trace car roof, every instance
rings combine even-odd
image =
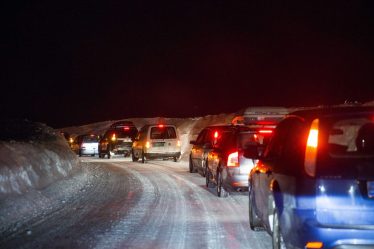
[[[126,126],[135,126],[133,122],[131,121],[125,120],[121,120],[123,121],[118,121],[111,124],[110,127],[111,128],[120,128]]]
[[[310,120],[320,117],[334,116],[339,115],[347,114],[362,113],[373,113],[374,111],[374,106],[351,105],[350,105],[338,105],[334,106],[320,106],[316,107],[306,108],[290,113],[287,117],[292,116],[296,116],[301,117],[305,119]]]

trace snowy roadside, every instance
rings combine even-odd
[[[32,189],[41,189],[46,187],[51,184],[72,174],[75,170],[79,170],[79,159],[70,149],[64,138],[55,130],[43,124],[30,122],[25,120],[6,120],[0,122],[0,198],[12,194],[22,194]]]
[[[57,130],[52,129],[44,124],[31,122],[26,120],[4,120],[0,122],[0,198],[15,194],[16,195],[23,194],[31,190],[36,190],[44,188],[57,181],[72,175],[76,171],[81,170],[79,163],[79,159],[70,149],[67,143]],[[159,122],[160,120],[177,126],[181,141],[182,159],[187,160],[191,146],[189,142],[196,138],[201,129],[208,125],[217,124],[229,123],[235,114],[221,114],[219,115],[210,115],[202,117],[190,118],[129,118],[139,128],[146,124],[155,123]],[[89,133],[102,134],[114,120],[75,127],[60,129],[74,135]]]

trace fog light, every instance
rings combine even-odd
[[[321,242],[308,242],[305,247],[305,249],[319,249],[323,247],[323,243]]]

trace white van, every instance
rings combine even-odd
[[[132,160],[137,162],[140,158],[143,164],[146,160],[162,158],[163,159],[173,159],[175,162],[179,160],[181,156],[181,145],[178,133],[176,128],[174,125],[160,124],[156,125],[146,125],[142,127],[135,139],[132,146]]]

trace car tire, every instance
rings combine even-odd
[[[189,157],[189,171],[190,173],[194,173],[195,171],[192,161],[191,157]]]
[[[207,188],[211,188],[214,187],[213,183],[211,181],[211,175],[212,175],[209,170],[208,167],[205,175],[207,176],[205,176],[206,180],[206,186]]]
[[[279,218],[277,209],[275,208],[273,212],[273,223],[272,242],[272,248],[275,249],[286,249],[285,243],[280,229]]]
[[[207,161],[206,160],[202,161],[204,162],[203,166],[203,170],[202,175],[204,177],[206,177],[207,167]]]
[[[107,158],[110,159],[111,158],[111,154],[109,150],[107,153]]]
[[[249,194],[249,221],[250,229],[254,231],[259,231],[263,230],[262,224],[261,221],[255,212],[255,210],[253,206],[254,204],[253,198],[253,193],[250,189]]]
[[[142,163],[144,164],[146,160],[144,153],[144,151],[142,151],[141,160]]]
[[[217,172],[217,179],[216,186],[217,196],[220,197],[228,197],[228,193],[223,186],[223,182],[221,170],[218,167]]]
[[[135,156],[135,155],[133,150],[131,154],[132,156],[132,160],[133,162],[137,162],[139,159],[139,158]]]

